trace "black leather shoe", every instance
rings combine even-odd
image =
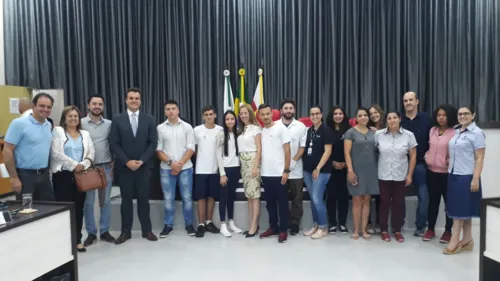
[[[83,245],[86,247],[87,247],[95,243],[96,241],[97,243],[97,236],[93,234],[89,234],[86,240],[85,240]]]
[[[115,244],[117,245],[125,243],[127,240],[131,239],[131,234],[125,234],[123,233],[116,239]]]
[[[108,232],[106,232],[102,234],[101,233],[100,240],[111,243],[115,243],[116,239]]]
[[[143,232],[142,237],[150,241],[156,241],[158,240],[157,236],[153,233],[151,232],[147,232],[149,233],[144,233]]]
[[[299,226],[297,225],[292,225],[290,228],[290,235],[294,236],[298,234],[299,232]]]

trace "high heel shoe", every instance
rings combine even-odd
[[[245,236],[245,238],[251,238],[255,236],[257,233],[258,235],[258,232],[260,228],[260,226],[258,226],[255,232],[252,234],[248,231]]]
[[[443,249],[443,254],[448,255],[455,255],[461,253],[463,249],[461,244],[459,242],[456,247],[453,249],[449,249],[447,248]]]
[[[475,241],[471,240],[470,241],[464,244],[462,244],[462,250],[465,251],[473,251],[474,246],[474,242]]]

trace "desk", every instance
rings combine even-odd
[[[481,203],[480,238],[480,281],[498,281],[500,274],[500,243],[499,239],[500,235],[500,198],[490,198],[488,199],[482,199]]]
[[[5,196],[1,196],[3,194],[6,196],[15,194],[12,191],[11,187],[10,180],[9,178],[2,178],[0,177],[0,198]],[[0,139],[0,164],[4,162],[2,150],[3,150],[4,140],[2,139]]]
[[[78,271],[76,246],[75,219],[73,203],[45,202],[35,202],[32,207],[38,211],[31,214],[19,214],[10,222],[0,227],[0,245],[1,249],[0,262],[0,275],[2,280],[17,281],[26,281],[35,279],[49,272],[62,266],[70,272],[73,280],[78,281]],[[13,201],[8,204],[10,210],[21,208],[20,201]]]

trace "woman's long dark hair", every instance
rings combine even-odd
[[[437,117],[439,110],[443,110],[445,113],[447,117],[447,126],[448,128],[452,128],[458,124],[458,119],[457,117],[458,113],[458,109],[451,105],[447,104],[443,104],[441,105],[440,105],[434,110],[432,118],[433,118],[433,125],[437,127],[439,127],[439,125],[437,121]]]
[[[236,123],[238,119],[237,118],[235,112],[231,110],[227,110],[224,114],[223,119],[224,140],[223,146],[224,152],[224,156],[228,156],[228,145],[230,134],[231,133],[235,134],[234,135],[234,139],[235,143],[236,155],[239,155],[238,144],[237,139],[238,135]],[[227,115],[231,115],[233,116],[235,120],[235,124],[232,129],[232,132],[230,132],[228,127],[226,124],[226,117]]]
[[[339,132],[343,134],[350,128],[349,122],[349,118],[344,109],[340,106],[334,106],[328,114],[326,119],[326,123],[333,131],[334,132],[336,131],[335,127],[335,123],[333,119],[334,113],[337,109],[341,110],[344,116],[344,119],[339,124]]]

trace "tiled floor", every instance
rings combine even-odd
[[[426,243],[406,232],[406,242],[402,244],[395,242],[387,243],[380,240],[379,236],[374,236],[372,241],[352,240],[347,236],[336,234],[320,240],[312,240],[301,235],[289,238],[286,244],[277,244],[277,238],[262,240],[258,238],[246,239],[240,234],[227,239],[220,235],[208,234],[202,239],[188,237],[184,231],[176,230],[167,238],[154,243],[141,238],[140,232],[135,232],[132,239],[120,246],[101,242],[89,247],[87,253],[79,254],[79,263],[80,281],[137,280],[143,281],[156,280],[219,280],[223,281],[270,280],[296,280],[311,281],[315,280],[342,281],[390,281],[394,280],[417,281],[425,280],[442,281],[478,281],[479,255],[479,232],[475,226],[476,249],[471,253],[464,253],[454,256],[445,256],[440,252],[444,246],[436,241]]]

